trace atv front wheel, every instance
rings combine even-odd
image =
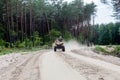
[[[56,52],[56,47],[54,47],[54,52]]]
[[[62,51],[65,52],[65,47],[64,48],[63,46]]]

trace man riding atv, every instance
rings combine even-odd
[[[63,53],[65,50],[64,43],[63,42],[63,38],[60,36],[57,40],[56,38],[54,49],[55,52],[57,49],[62,49]]]

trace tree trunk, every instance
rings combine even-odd
[[[32,41],[32,4],[31,0],[30,1],[30,37]]]
[[[11,34],[12,32],[11,38],[11,42],[14,43],[14,35],[15,37],[14,27],[13,14],[13,10],[12,1],[10,0],[10,9],[11,21]]]
[[[8,34],[8,38],[10,42],[10,47],[12,47],[11,38],[10,27],[10,23],[8,10],[8,0],[6,0],[6,9],[7,21],[7,28]],[[8,48],[8,45],[7,46]]]
[[[27,38],[27,23],[26,12],[26,3],[25,6],[25,14],[24,12],[25,16],[25,38]]]
[[[16,35],[18,41],[18,0],[17,0],[16,5],[17,5],[16,8],[16,19],[17,23],[16,27],[17,37]]]
[[[21,3],[21,14],[20,12],[21,18],[21,41],[23,41],[23,31],[24,33],[23,28],[23,7]]]

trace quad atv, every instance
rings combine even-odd
[[[57,40],[58,41],[55,41],[54,51],[56,52],[57,49],[62,49],[63,52],[65,52],[65,50],[64,43]]]

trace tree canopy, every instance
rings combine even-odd
[[[23,45],[21,46],[27,47],[31,45],[34,46],[38,46],[37,44],[41,45],[45,45],[45,44],[49,45],[59,36],[63,36],[65,40],[67,40],[71,38],[74,38],[82,43],[87,43],[88,45],[91,43],[102,44],[106,44],[115,43],[116,39],[117,41],[116,37],[118,37],[120,32],[120,27],[119,29],[117,22],[115,25],[118,27],[114,27],[113,28],[114,24],[102,25],[94,25],[94,21],[93,19],[93,24],[91,24],[91,17],[95,15],[96,11],[96,5],[92,2],[88,4],[85,4],[83,0],[73,0],[73,1],[69,3],[62,0],[1,0],[0,7],[0,41],[1,39],[4,43],[5,48],[6,47],[10,46],[11,47],[19,47],[19,44]],[[118,35],[113,37],[112,35]],[[118,40],[118,42],[116,44],[120,42]],[[109,35],[109,36],[106,35],[110,34]],[[118,29],[119,31],[116,30]]]

